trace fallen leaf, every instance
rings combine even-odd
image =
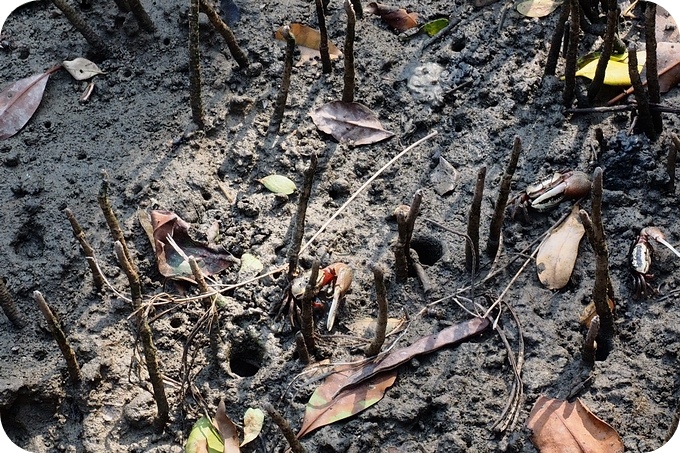
[[[453,192],[457,184],[458,176],[458,172],[445,158],[440,156],[438,164],[435,168],[430,176],[430,181],[433,185],[435,191],[438,195],[443,196],[452,192]]]
[[[536,259],[538,277],[542,284],[550,289],[560,289],[567,284],[571,276],[577,256],[580,241],[585,231],[580,219],[578,206],[574,206],[568,218],[552,232],[539,248]]]
[[[250,442],[258,437],[262,429],[264,421],[264,413],[261,409],[255,408],[248,408],[244,416],[244,439],[241,444],[242,446]]]
[[[445,18],[438,18],[423,25],[420,30],[425,33],[432,37],[448,26],[449,20]]]
[[[603,82],[605,85],[616,86],[629,86],[631,83],[628,68],[628,60],[627,55],[613,55],[608,62]],[[592,80],[594,78],[599,58],[599,57],[591,59],[587,59],[588,62],[576,72],[575,76],[582,76]],[[638,70],[642,72],[646,56],[645,52],[637,52],[638,64]]]
[[[320,58],[319,47],[320,49],[321,37],[319,31],[300,23],[292,23],[290,26],[290,32],[294,35],[296,43],[300,48],[301,57],[296,65],[300,66],[306,62],[316,58]],[[328,39],[328,49],[331,60],[339,58],[343,53]],[[281,26],[275,33],[275,39],[285,41],[283,37]]]
[[[168,236],[172,238],[184,253],[195,258],[204,275],[212,275],[220,272],[230,266],[238,263],[237,259],[220,247],[213,247],[193,240],[188,233],[190,225],[175,214],[169,211],[157,210],[151,210],[149,214],[153,231],[152,233],[159,271],[162,275],[169,278],[180,277],[189,277],[193,275],[188,264],[184,259],[170,244]]]
[[[223,453],[224,448],[223,443],[218,432],[208,417],[204,417],[201,418],[194,424],[185,444],[185,453]]]
[[[578,399],[574,403],[542,396],[536,402],[527,422],[527,427],[533,431],[531,440],[541,453],[579,453],[586,452],[609,453],[619,453],[625,450],[620,436],[611,426],[597,417]]]
[[[552,13],[556,8],[562,4],[564,0],[526,0],[517,4],[516,8],[519,13],[525,16],[535,18],[544,17]]]
[[[660,42],[657,45],[657,65],[659,72],[659,77],[660,93],[666,93],[680,82],[680,44],[676,43]],[[644,71],[641,77],[647,75]]]
[[[295,183],[287,177],[280,175],[270,175],[258,180],[258,181],[264,185],[267,189],[274,193],[278,193],[288,195],[292,194],[296,189]]]
[[[30,119],[38,108],[43,97],[45,88],[50,75],[61,67],[57,66],[44,73],[31,76],[17,81],[11,84],[0,93],[0,140],[11,137],[17,133]]]
[[[80,57],[70,61],[63,61],[63,67],[71,74],[73,78],[79,81],[86,80],[101,74],[106,74],[93,62],[81,57]]]
[[[585,328],[589,328],[593,317],[597,314],[596,309],[594,302],[590,302],[584,309],[580,315],[579,320],[580,324],[584,326]],[[611,311],[614,312],[615,308],[615,302],[610,298],[608,298],[608,303]]]
[[[366,11],[371,14],[378,15],[386,24],[400,32],[403,32],[409,29],[417,27],[417,21],[418,15],[412,12],[408,13],[405,9],[379,3],[371,2],[366,6]]]
[[[224,400],[221,400],[219,404],[215,415],[214,422],[221,436],[224,446],[223,453],[240,453],[238,429],[226,413],[226,409]]]
[[[296,437],[300,438],[318,428],[352,416],[364,410],[380,401],[384,395],[385,391],[393,384],[397,376],[397,369],[390,370],[372,377],[365,385],[346,390],[339,393],[337,392],[351,373],[350,365],[328,376],[315,391],[307,404],[303,423]]]
[[[350,143],[356,146],[375,143],[393,136],[392,132],[384,130],[376,114],[367,107],[357,102],[347,103],[340,101],[333,101],[310,112],[313,121],[320,130],[329,134],[342,143]]]
[[[263,264],[257,257],[253,255],[248,253],[244,253],[241,257],[241,266],[238,273],[240,278],[251,278],[259,274],[264,268]]]
[[[380,360],[366,363],[351,375],[347,379],[343,386],[340,387],[339,392],[361,383],[384,371],[393,369],[406,362],[418,355],[430,353],[442,347],[455,344],[479,333],[486,329],[489,323],[488,319],[482,318],[474,318],[446,328],[437,333],[421,338],[409,346],[394,351],[386,355]]]

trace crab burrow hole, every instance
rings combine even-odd
[[[246,339],[242,341],[235,341],[231,344],[230,359],[229,359],[231,371],[241,377],[252,377],[260,370],[265,354],[265,348],[255,339],[246,336]]]
[[[429,266],[433,265],[441,259],[444,254],[444,247],[441,241],[433,236],[426,235],[424,236],[415,236],[411,241],[410,247],[415,250],[420,260],[421,264]]]

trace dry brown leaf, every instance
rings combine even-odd
[[[296,65],[300,66],[306,62],[311,60],[320,58],[319,48],[320,48],[321,37],[319,31],[300,23],[292,23],[290,26],[290,32],[294,35],[296,43],[299,47],[301,57]],[[331,60],[339,58],[343,53],[328,39],[328,47]],[[275,32],[275,39],[285,41],[282,34],[282,27]]]
[[[240,453],[240,444],[238,432],[238,429],[226,413],[226,409],[224,400],[221,400],[218,406],[215,416],[214,423],[222,438],[224,445],[223,453]]]
[[[594,302],[590,302],[584,309],[581,314],[579,318],[579,323],[585,327],[585,328],[589,328],[593,317],[597,314],[596,309]],[[614,312],[615,308],[615,302],[610,298],[608,298],[608,303],[611,311]]]
[[[159,272],[166,277],[189,277],[193,275],[188,264],[184,259],[173,247],[168,239],[169,235],[184,253],[195,258],[204,275],[212,275],[220,272],[230,266],[238,263],[237,259],[220,247],[213,247],[193,240],[188,233],[190,225],[175,214],[169,211],[151,210],[149,214],[153,231],[154,246],[157,258]]]
[[[600,453],[620,453],[624,451],[623,443],[618,433],[609,425],[597,417],[578,399],[573,403],[541,396],[537,401],[528,419],[527,427],[533,431],[531,440],[541,453],[581,453],[585,452]]]
[[[383,21],[393,28],[400,32],[403,32],[409,29],[417,27],[417,21],[418,15],[412,12],[408,13],[405,9],[393,6],[372,2],[367,5],[366,11],[369,13],[380,16]]]
[[[333,101],[309,112],[316,126],[322,131],[331,135],[340,142],[352,144],[356,146],[375,143],[393,136],[392,132],[384,130],[376,114],[367,107],[357,102],[348,103],[340,101]]]
[[[536,259],[538,277],[542,284],[550,289],[560,289],[568,283],[576,261],[580,241],[585,231],[580,219],[578,206],[574,206],[570,215],[560,226],[555,229],[539,248]]]
[[[43,97],[45,88],[50,75],[62,66],[57,66],[44,73],[31,76],[17,81],[11,84],[0,93],[0,141],[13,136],[28,122],[38,108]]]

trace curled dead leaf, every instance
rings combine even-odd
[[[549,237],[542,243],[538,251],[536,259],[538,277],[542,284],[550,289],[560,289],[568,283],[572,273],[578,253],[579,243],[585,232],[580,219],[578,206],[574,206],[570,215],[563,223],[550,233]]]
[[[412,12],[408,13],[405,9],[397,7],[374,2],[372,2],[367,5],[366,11],[371,14],[378,15],[386,24],[400,32],[403,32],[409,29],[417,27],[417,21],[418,15]]]
[[[296,65],[300,66],[306,62],[311,60],[320,58],[320,50],[321,36],[319,31],[300,23],[292,23],[290,26],[290,32],[294,35],[296,43],[300,50],[300,59]],[[331,61],[342,56],[342,52],[328,39],[328,48]],[[275,33],[275,39],[285,41],[283,35],[281,26]]]
[[[531,439],[535,446],[543,453],[585,452],[612,453],[620,453],[625,450],[620,436],[611,426],[596,416],[578,399],[574,403],[542,396],[536,402],[527,422],[527,427],[533,431]]]
[[[375,143],[393,136],[392,132],[384,130],[376,114],[367,107],[357,102],[348,103],[340,101],[333,101],[309,112],[313,121],[320,130],[329,134],[342,143],[350,143],[356,146]]]
[[[221,436],[224,446],[224,453],[240,453],[240,446],[238,430],[232,420],[228,417],[224,400],[221,400],[218,406],[214,419],[214,423]]]

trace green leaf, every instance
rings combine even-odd
[[[259,180],[266,188],[272,192],[277,193],[288,195],[292,194],[296,189],[295,183],[288,178],[284,176],[280,175],[270,175],[266,177]]]
[[[204,416],[195,423],[190,433],[185,446],[185,453],[222,453],[224,448],[223,443],[216,429],[213,425],[209,418]]]
[[[240,274],[255,275],[262,271],[264,267],[261,261],[257,257],[253,255],[248,253],[244,253],[241,257],[241,266],[239,272]]]
[[[244,416],[244,439],[241,444],[242,446],[257,438],[262,428],[264,420],[264,413],[261,409],[255,408],[248,408]]]
[[[422,26],[420,31],[427,33],[431,37],[437,34],[449,24],[449,20],[445,18],[441,18],[433,20],[427,23]]]

